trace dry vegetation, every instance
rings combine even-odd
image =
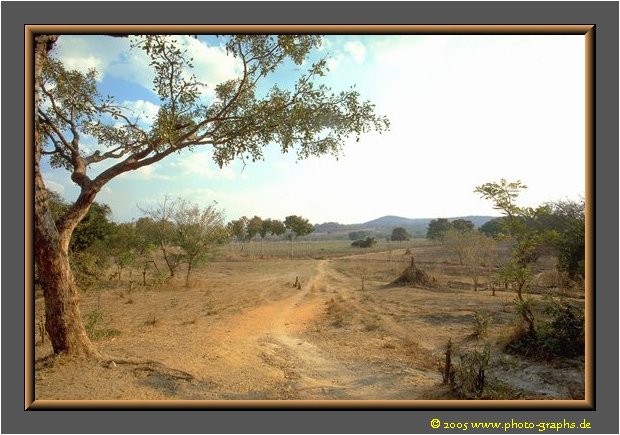
[[[239,246],[227,247],[216,259],[196,271],[188,289],[182,279],[167,282],[150,277],[146,286],[123,279],[102,282],[81,297],[81,312],[95,346],[107,354],[151,359],[180,372],[59,358],[49,358],[51,347],[39,332],[36,337],[35,394],[37,399],[389,399],[407,400],[456,398],[455,392],[442,383],[442,367],[449,338],[453,344],[453,360],[489,346],[490,356],[486,372],[485,399],[583,399],[584,384],[584,357],[566,358],[554,362],[526,358],[503,352],[503,348],[520,329],[512,289],[497,288],[494,297],[489,288],[491,267],[482,275],[479,291],[475,291],[465,268],[440,246],[421,243],[388,251],[380,246],[371,251],[351,250],[342,244],[314,242],[306,248],[308,256],[287,260],[288,247],[284,244],[281,258],[262,247],[263,259],[247,249],[239,255]],[[583,288],[561,288],[551,259],[541,262],[534,297],[543,307],[542,294],[563,294],[571,303],[583,305]],[[412,261],[432,279],[433,286],[390,285]],[[41,323],[43,300],[36,298],[36,323]]]

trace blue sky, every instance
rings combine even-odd
[[[111,206],[115,221],[129,220],[140,216],[139,208],[160,201],[165,195],[184,198],[205,206],[216,200],[230,221],[242,215],[281,219],[290,214],[300,214],[314,223],[337,221],[343,223],[364,222],[387,214],[408,217],[448,217],[478,214],[497,215],[490,204],[473,194],[475,186],[502,178],[520,180],[529,186],[520,199],[523,205],[537,205],[546,201],[583,196],[585,189],[585,37],[578,35],[519,36],[481,35],[336,35],[326,37],[321,48],[313,53],[313,58],[327,56],[331,74],[325,80],[335,92],[355,85],[363,97],[375,102],[377,112],[390,118],[391,130],[381,135],[373,133],[363,136],[358,144],[351,138],[338,160],[328,156],[297,161],[294,155],[281,155],[276,144],[267,148],[264,161],[246,164],[235,162],[220,170],[212,161],[209,148],[188,151],[110,181],[96,199]],[[90,66],[100,70],[99,88],[132,111],[153,117],[157,110],[157,97],[151,90],[152,75],[145,55],[129,48],[130,41],[126,39],[82,35],[61,37],[52,55],[70,67],[84,71]],[[194,58],[198,79],[213,85],[239,73],[239,65],[224,53],[221,38],[179,38]],[[79,193],[66,171],[44,167],[44,177],[49,187],[71,201]],[[282,87],[292,83],[303,67],[286,64],[264,83],[264,90],[276,83]],[[97,147],[93,138],[85,137],[86,146]]]

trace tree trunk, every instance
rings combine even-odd
[[[88,337],[83,325],[78,305],[79,296],[69,262],[68,243],[60,243],[64,238],[59,235],[50,210],[46,191],[37,164],[35,164],[35,260],[40,274],[40,278],[45,300],[46,328],[55,354],[64,353],[75,355],[94,357],[100,356]]]
[[[46,319],[45,326],[55,354],[62,353],[99,358],[100,354],[93,345],[87,335],[82,322],[78,304],[79,296],[70,266],[68,251],[69,241],[74,228],[89,209],[88,195],[82,198],[79,221],[65,222],[64,231],[59,232],[50,209],[47,192],[40,170],[41,144],[40,131],[35,127],[33,148],[34,154],[34,245],[35,261],[40,273],[40,279],[44,294]],[[58,37],[53,35],[39,35],[35,37],[34,86],[34,120],[39,103],[38,92],[42,68],[49,52]]]
[[[188,287],[189,287],[189,280],[192,268],[192,263],[193,262],[189,261],[186,275],[186,279],[185,286]]]
[[[169,269],[170,276],[169,277],[170,279],[174,278],[175,274],[176,265],[177,264],[173,265],[171,260],[169,259],[167,250],[164,242],[160,242],[160,246],[167,266]]]

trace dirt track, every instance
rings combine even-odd
[[[105,354],[149,358],[195,376],[193,381],[178,379],[159,373],[118,365],[113,370],[91,362],[59,360],[52,365],[37,364],[36,398],[77,399],[309,399],[408,400],[446,398],[437,365],[448,337],[458,342],[470,332],[472,312],[482,307],[495,312],[498,332],[514,315],[503,313],[511,294],[499,292],[495,298],[484,292],[415,289],[410,287],[385,287],[385,283],[369,280],[364,291],[360,291],[360,282],[355,273],[344,273],[355,266],[356,257],[334,260],[265,261],[212,264],[200,280],[201,284],[190,289],[140,291],[132,293],[129,300],[121,293],[111,291],[83,300],[83,313],[98,304],[110,315],[110,324],[122,326],[122,335],[97,343]],[[529,365],[531,380],[520,378],[521,384],[532,392],[532,397],[560,398],[568,394],[562,384],[569,378],[579,384],[580,371],[578,367],[558,379],[558,385],[536,385],[553,369]],[[37,346],[37,356],[44,356],[50,349],[46,346]],[[292,284],[298,275],[303,287],[297,290]]]

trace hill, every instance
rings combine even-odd
[[[426,236],[428,225],[434,218],[410,218],[388,215],[367,222],[356,224],[342,224],[335,222],[329,222],[315,225],[315,230],[307,239],[321,239],[325,238],[334,239],[347,239],[350,231],[365,231],[378,238],[388,237],[393,229],[397,227],[402,227],[408,230],[414,237],[421,238]],[[491,216],[464,216],[460,217],[453,217],[447,218],[451,221],[458,219],[465,219],[473,222],[476,227],[479,227],[488,221],[496,217]]]

